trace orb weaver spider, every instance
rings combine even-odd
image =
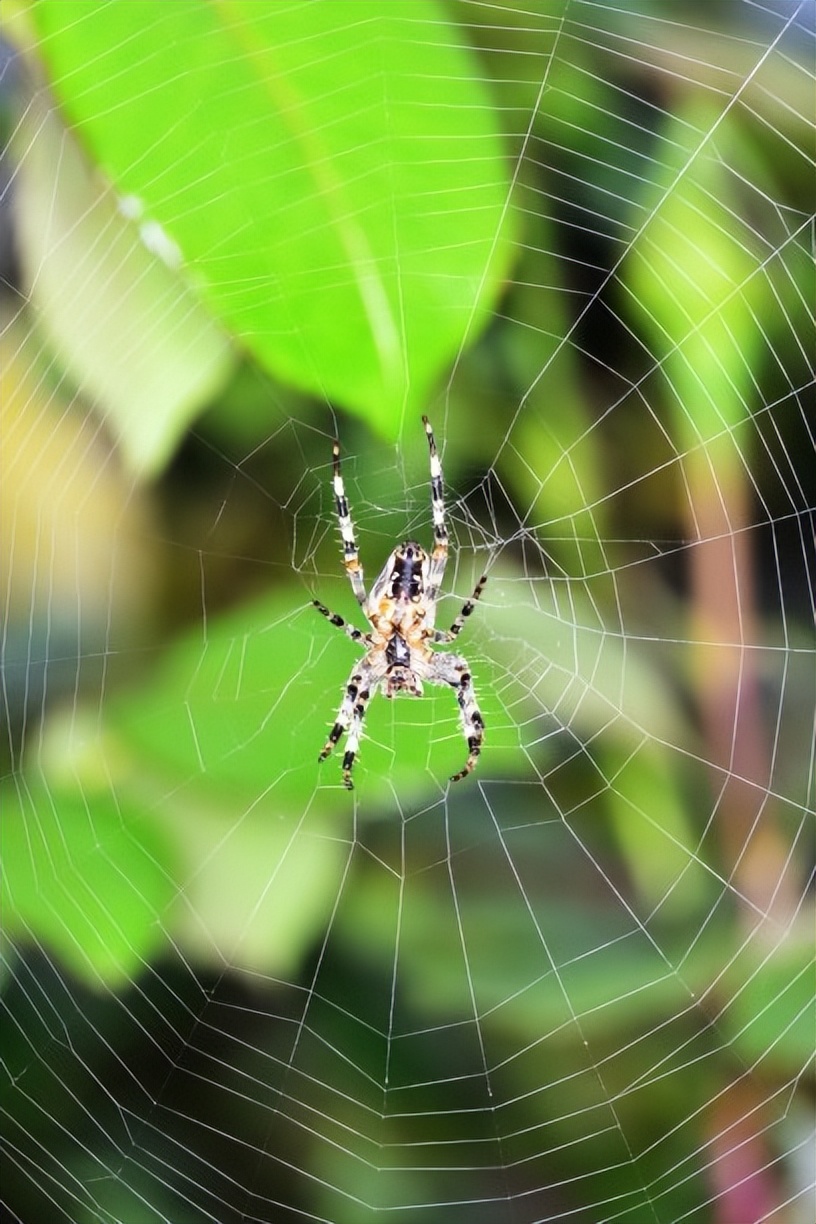
[[[335,722],[317,760],[325,761],[345,732],[347,736],[342,766],[344,786],[353,790],[352,774],[368,702],[378,689],[389,699],[401,693],[419,697],[423,692],[423,681],[454,689],[468,751],[466,763],[450,780],[459,782],[475,769],[484,739],[484,721],[477,702],[469,664],[461,655],[436,652],[432,646],[455,641],[484,589],[488,575],[483,575],[447,632],[434,628],[437,601],[449,553],[449,538],[446,529],[442,470],[430,421],[422,416],[429,447],[434,546],[430,555],[413,539],[396,546],[373,585],[367,593],[341,470],[339,441],[333,445],[333,491],[343,547],[343,562],[354,594],[371,629],[364,633],[315,599],[312,604],[333,625],[344,630],[348,637],[366,647],[366,654],[353,666]]]

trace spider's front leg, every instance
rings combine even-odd
[[[318,757],[319,762],[324,761],[331,753],[345,731],[348,733],[343,761],[343,782],[347,789],[353,789],[351,774],[359,744],[366,707],[371,694],[371,677],[370,668],[363,662],[353,672],[346,686],[343,700],[328,738]]]
[[[431,501],[434,536],[434,546],[428,568],[426,590],[426,599],[432,603],[437,597],[443,579],[448,557],[449,539],[446,526],[442,467],[437,450],[433,431],[427,416],[423,416],[422,420],[425,429],[429,447],[431,483]]]
[[[362,567],[360,563],[358,548],[348,502],[345,491],[341,468],[339,440],[334,442],[333,449],[333,490],[335,502],[335,509],[340,529],[343,547],[344,563],[354,594],[360,606],[364,606],[367,598]]]

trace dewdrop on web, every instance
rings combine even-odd
[[[183,259],[181,249],[167,233],[160,223],[154,220],[144,218],[144,204],[137,195],[129,194],[118,198],[118,209],[121,215],[130,220],[138,223],[139,236],[146,249],[156,256],[169,268],[176,269],[182,265]]]

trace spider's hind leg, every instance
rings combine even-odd
[[[343,734],[347,732],[346,748],[343,759],[343,782],[347,789],[354,789],[351,774],[359,743],[367,704],[371,694],[371,678],[370,669],[363,663],[352,673],[346,686],[342,702],[327,740],[318,757],[319,762],[324,761],[331,753]]]
[[[434,655],[433,671],[429,677],[434,683],[450,685],[455,691],[460,711],[462,730],[468,746],[468,756],[464,767],[449,779],[454,782],[461,780],[475,769],[484,739],[485,723],[477,701],[468,663],[462,656],[438,653]]]

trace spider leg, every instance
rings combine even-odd
[[[484,720],[478,705],[468,663],[462,656],[447,654],[435,654],[429,679],[434,683],[450,685],[455,691],[460,711],[462,730],[468,745],[468,756],[464,767],[449,779],[453,782],[461,780],[475,769],[484,739]]]
[[[359,554],[341,472],[339,441],[335,441],[333,447],[333,486],[336,513],[339,523],[343,545],[344,563],[354,594],[359,604],[363,606],[367,599],[364,581],[363,570],[359,560]]]
[[[367,688],[359,692],[353,711],[346,742],[346,747],[342,762],[343,776],[343,782],[346,788],[350,790],[354,789],[351,775],[362,732],[363,723],[371,690]]]
[[[437,643],[451,642],[458,636],[466,620],[472,613],[476,604],[480,597],[487,581],[486,573],[480,579],[473,593],[463,606],[459,614],[455,619],[448,631],[435,630],[432,640]]]
[[[436,600],[443,579],[448,556],[449,539],[446,528],[442,469],[435,442],[433,431],[427,416],[422,417],[429,445],[431,484],[431,500],[434,535],[434,547],[431,555],[427,576],[426,595],[429,602]]]
[[[352,673],[346,686],[343,698],[333,726],[326,742],[318,757],[319,762],[324,761],[331,753],[345,731],[348,735],[343,761],[343,782],[347,789],[353,789],[351,773],[358,747],[367,703],[370,697],[372,676],[370,668],[363,661]]]
[[[361,641],[368,642],[370,639],[370,635],[364,633],[360,630],[346,621],[337,614],[332,612],[324,605],[319,601],[313,599],[312,604],[321,614],[327,618],[332,625],[342,628],[348,637],[355,641]]]

